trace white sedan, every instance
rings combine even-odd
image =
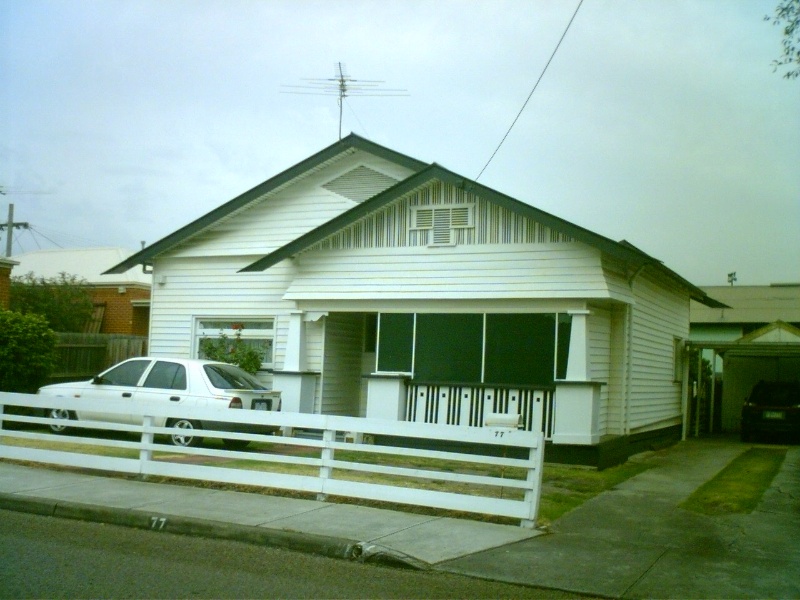
[[[225,363],[195,359],[142,357],[125,360],[87,381],[49,385],[39,389],[38,394],[55,398],[62,397],[94,398],[124,406],[144,405],[155,402],[197,407],[222,407],[280,411],[279,395],[269,390],[253,376],[236,366]],[[206,429],[255,433],[273,433],[278,427],[254,426],[234,423],[197,421],[185,418],[163,418],[153,423],[160,427],[174,427],[177,431],[169,436],[171,443],[177,446],[196,446],[203,442],[198,430]],[[54,402],[54,406],[46,411],[46,417],[65,420],[65,424],[54,424],[49,427],[57,434],[67,430],[66,420],[78,420],[133,423],[141,424],[142,418],[124,411],[109,413],[66,410]],[[223,440],[228,448],[241,448],[247,445],[247,440]]]

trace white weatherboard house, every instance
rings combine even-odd
[[[202,337],[241,330],[244,338],[263,349],[263,379],[282,392],[284,410],[480,426],[498,414],[508,414],[528,429],[543,421],[551,458],[602,464],[623,459],[640,444],[680,435],[684,414],[680,363],[684,341],[689,337],[689,299],[713,303],[705,293],[629,243],[613,241],[502,194],[434,164],[426,164],[352,134],[123,261],[108,273],[122,272],[137,264],[153,266],[150,350],[155,355],[195,357]]]

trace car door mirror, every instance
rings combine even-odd
[[[97,385],[101,385],[107,383],[105,379],[102,376],[98,375],[94,376],[92,380],[92,384]]]

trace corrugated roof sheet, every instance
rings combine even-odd
[[[94,285],[152,285],[152,275],[144,273],[139,265],[119,274],[102,275],[103,272],[133,255],[134,251],[117,247],[89,247],[87,248],[38,250],[10,257],[19,264],[12,271],[11,276],[20,276],[32,272],[38,277],[48,278],[57,276],[62,272],[79,277]]]

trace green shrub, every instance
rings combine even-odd
[[[233,340],[221,331],[217,338],[203,338],[200,342],[200,354],[201,358],[233,364],[254,375],[260,368],[262,362],[260,353],[241,339],[241,329],[237,329]]]
[[[44,384],[55,364],[55,356],[56,334],[49,328],[47,320],[42,316],[34,314],[22,314],[11,311],[0,311],[0,390],[9,392],[32,393]]]
[[[93,314],[93,303],[85,281],[77,276],[62,272],[56,277],[37,277],[31,272],[25,275],[12,277],[10,288],[10,310],[25,314],[36,314],[44,316],[53,330],[59,332],[82,332]]]

